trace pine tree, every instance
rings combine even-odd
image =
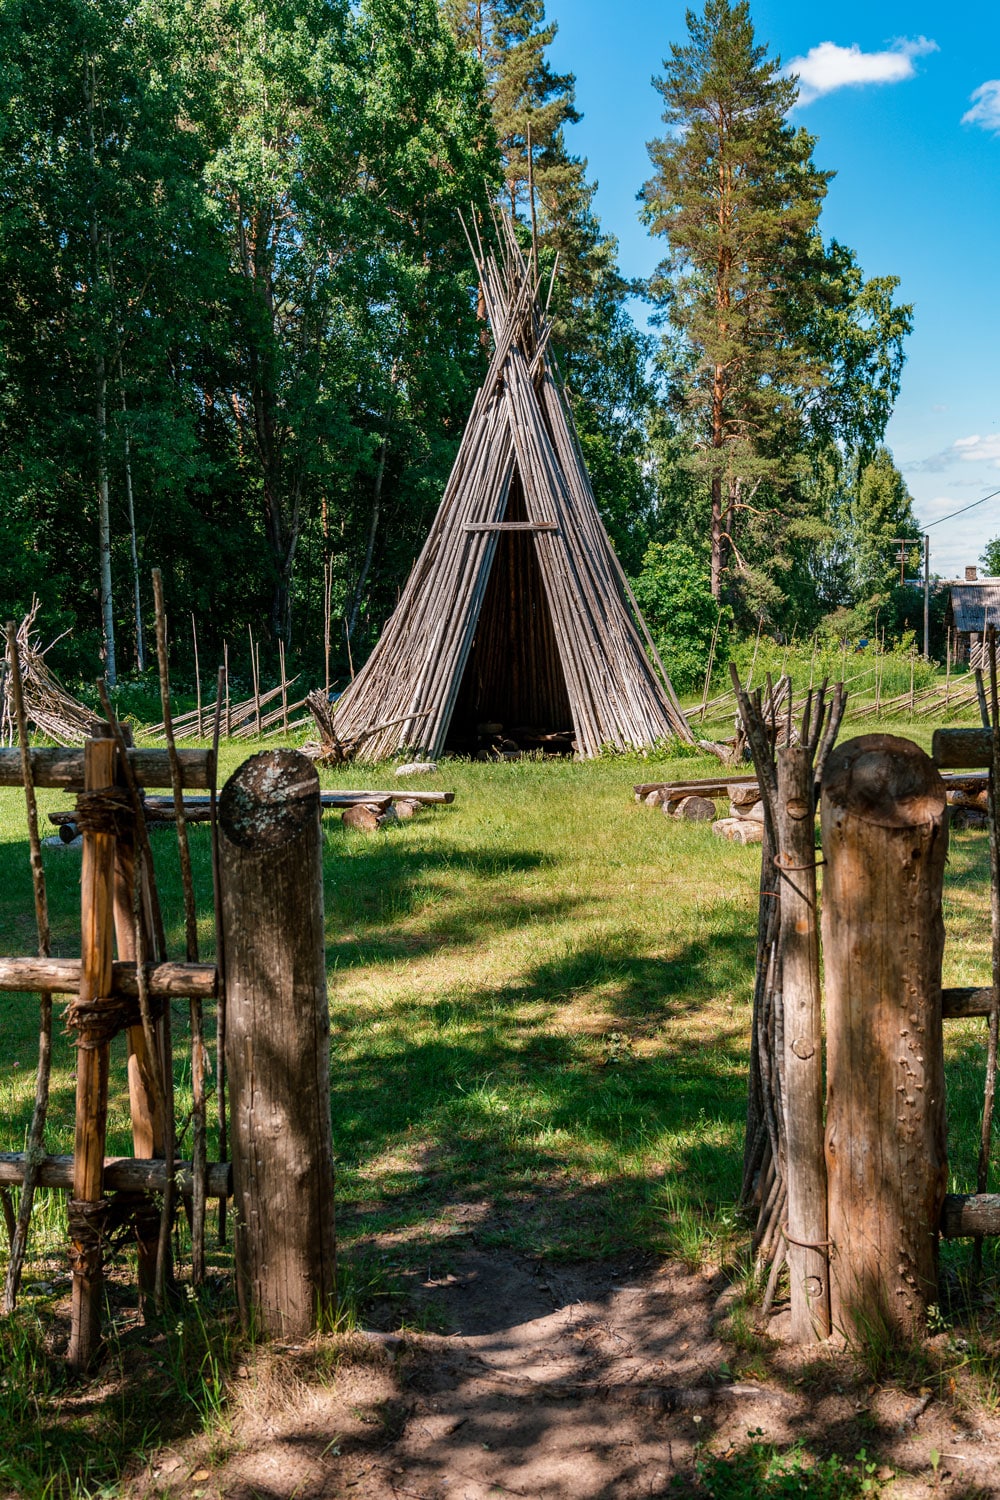
[[[564,127],[581,119],[575,107],[575,78],[554,73],[545,56],[557,33],[557,24],[545,20],[544,0],[445,0],[444,12],[461,46],[474,54],[482,66],[502,158],[505,205],[515,219],[524,214],[530,219],[528,145],[529,128],[531,137],[531,172],[539,199],[550,222],[560,217],[558,205],[569,195],[578,195],[584,187],[585,164],[566,154]]]
[[[679,335],[678,368],[685,412],[711,494],[711,585],[718,598],[729,553],[736,544],[736,516],[763,480],[777,473],[769,457],[802,392],[821,388],[826,371],[803,337],[808,270],[815,228],[830,175],[812,164],[813,138],[784,122],[797,90],[756,38],[746,0],[708,0],[701,16],[688,11],[689,43],[673,46],[662,77],[654,82],[662,97],[668,134],[650,144],[654,174],[643,190],[644,217],[652,233],[668,237],[669,251],[651,285]]]
[[[655,172],[643,190],[643,216],[652,233],[667,237],[669,250],[650,283],[663,323],[670,323],[660,354],[673,412],[691,447],[688,462],[708,491],[712,590],[717,598],[726,584],[750,614],[777,620],[783,608],[797,619],[821,605],[820,562],[832,534],[824,500],[828,473],[870,458],[881,442],[898,390],[912,308],[896,303],[897,277],[865,279],[852,252],[836,242],[824,243],[818,219],[832,173],[818,170],[813,160],[814,138],[786,122],[798,88],[757,40],[746,0],[706,0],[702,14],[687,13],[689,41],[673,47],[658,81],[668,133],[649,147]]]

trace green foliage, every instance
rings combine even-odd
[[[121,676],[134,668],[133,571],[126,503],[132,491],[140,611],[149,635],[149,566],[163,567],[181,673],[189,670],[188,612],[197,615],[203,668],[228,640],[238,672],[248,624],[263,643],[265,673],[272,672],[280,635],[308,672],[320,658],[325,576],[329,576],[336,680],[347,676],[346,632],[358,665],[388,616],[441,495],[487,357],[459,213],[491,196],[512,207],[526,245],[535,226],[543,286],[553,271],[554,344],[601,512],[626,571],[639,575],[650,542],[713,550],[713,587],[740,627],[804,633],[834,608],[860,609],[892,634],[914,624],[911,593],[895,591],[879,556],[885,532],[913,521],[880,440],[897,391],[909,316],[891,276],[866,281],[850,249],[822,241],[817,220],[829,175],[815,168],[812,138],[785,123],[794,88],[755,37],[746,4],[709,0],[659,81],[669,133],[655,144],[644,214],[669,247],[652,287],[668,330],[660,343],[635,327],[614,239],[599,224],[586,162],[571,152],[576,80],[550,63],[556,29],[541,0],[276,0],[204,6],[196,0],[0,1],[0,529],[0,602],[9,617],[40,595],[44,639],[68,630],[51,659],[61,674],[92,679],[101,649],[99,510],[103,475],[110,491],[110,565]],[[680,632],[702,660],[673,670],[697,678],[705,658],[705,622],[691,605]],[[731,172],[731,190],[715,204],[718,160]]]
[[[712,597],[707,559],[683,542],[652,543],[642,559],[642,569],[633,584],[636,597],[675,687],[680,691],[689,691],[701,685],[707,668],[713,635],[718,627],[715,657],[716,666],[721,668],[728,658],[730,612],[725,606],[721,609]]]
[[[831,683],[843,680],[858,701],[873,699],[876,665],[879,671],[880,695],[884,701],[909,691],[912,666],[915,692],[934,683],[938,670],[917,654],[912,633],[895,646],[882,651],[855,617],[847,613],[832,618],[810,639],[784,644],[769,637],[743,638],[731,646],[730,658],[745,683],[752,673],[753,686],[761,686],[769,672],[774,682],[785,672],[790,676],[796,692],[803,692],[827,679]],[[730,686],[728,673],[720,675],[715,685],[718,692]]]
[[[133,481],[141,587],[152,563],[162,563],[174,617],[197,611],[205,654],[264,616],[275,635],[308,624],[317,639],[324,563],[332,560],[334,608],[360,629],[378,628],[442,489],[484,363],[469,286],[469,257],[457,217],[496,177],[497,156],[480,69],[457,49],[434,1],[269,0],[263,5],[199,6],[192,0],[144,0],[139,6],[0,0],[0,270],[9,293],[0,309],[0,513],[15,520],[0,576],[8,614],[24,606],[33,588],[59,603],[92,676],[98,630],[96,498],[103,455],[112,498],[112,565],[119,628],[127,628],[131,568],[124,516],[126,476]]]
[[[815,1500],[855,1500],[883,1493],[883,1483],[877,1478],[879,1465],[870,1460],[864,1449],[860,1451],[853,1462],[834,1455],[820,1459],[812,1458],[801,1441],[786,1449],[762,1440],[760,1430],[748,1434],[752,1440],[746,1449],[733,1457],[702,1456],[696,1461],[697,1491],[717,1500],[789,1500],[807,1494]],[[672,1482],[672,1490],[686,1492],[687,1479],[678,1476]]]
[[[905,569],[911,576],[922,569],[923,554],[909,492],[888,451],[883,447],[858,472],[852,499],[850,518],[854,599],[871,613],[888,602],[899,579],[899,539],[913,535],[916,544],[906,552]]]
[[[991,577],[1000,576],[1000,535],[988,541],[979,559],[979,561],[986,574]]]

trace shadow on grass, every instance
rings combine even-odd
[[[410,1228],[419,1241],[422,1221],[448,1214],[448,1205],[474,1198],[489,1206],[493,1235],[538,1254],[600,1255],[625,1242],[665,1245],[671,1218],[728,1211],[738,1191],[746,1091],[748,1011],[742,1006],[717,1019],[707,1040],[683,1028],[712,984],[746,982],[749,961],[745,936],[731,911],[729,928],[674,950],[669,959],[629,956],[629,933],[610,946],[594,941],[575,953],[536,965],[514,984],[463,990],[428,1000],[399,1000],[366,1023],[353,1006],[333,1006],[333,1132],[341,1169],[341,1200],[365,1205],[341,1216],[352,1235]],[[599,1018],[581,1021],[572,1007],[578,994],[597,995]],[[537,1195],[535,1206],[508,1213],[512,1203],[526,1204]]]
[[[515,878],[552,866],[555,862],[548,856],[531,849],[484,852],[457,848],[440,841],[402,844],[383,835],[374,840],[359,836],[346,847],[327,838],[323,851],[328,933],[328,963],[337,968],[397,960],[488,940],[496,932],[522,927],[531,922],[569,916],[578,903],[570,897],[522,894],[513,888]],[[392,930],[424,906],[430,908],[418,934]],[[490,889],[497,880],[504,883],[504,889]]]

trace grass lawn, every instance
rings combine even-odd
[[[373,835],[349,832],[327,814],[324,847],[329,992],[332,1024],[332,1100],[346,1315],[388,1324],[404,1315],[399,1280],[432,1241],[439,1256],[474,1228],[480,1244],[552,1259],[601,1258],[625,1247],[680,1257],[692,1265],[735,1261],[748,1237],[733,1208],[740,1178],[759,853],[716,839],[705,825],[675,823],[632,799],[632,782],[717,774],[717,761],[687,757],[675,760],[608,759],[595,763],[448,763],[422,786],[454,788],[456,801]],[[982,832],[961,832],[953,835],[946,891],[946,984],[989,983],[988,845]],[[44,1437],[24,1439],[26,1418],[40,1422],[48,1384],[60,1378],[49,1366],[31,1403],[13,1380],[0,1404],[0,1479],[24,1445],[22,1494],[72,1494],[58,1477],[83,1413],[60,1425],[49,1414]],[[0,1333],[8,1360],[40,1364],[50,1310],[63,1297],[65,1225],[60,1198],[42,1194],[24,1314]],[[947,1023],[949,1118],[953,1190],[973,1188],[985,1052],[985,1021]],[[3,1067],[0,1073],[0,1150],[22,1149],[33,1098],[37,1011],[30,997],[1,996]],[[21,793],[0,789],[0,952],[34,952],[34,923]],[[169,1356],[150,1366],[151,1389],[183,1388],[196,1405],[219,1392],[224,1371],[206,1371],[204,1338],[172,1334]],[[78,854],[55,850],[45,852],[56,953],[79,952]],[[156,1440],[159,1416],[147,1401],[139,1413],[121,1411],[115,1437],[94,1450],[93,1484],[109,1482],[118,1458]],[[72,1151],[73,1049],[58,1036],[47,1142],[52,1152]],[[183,922],[173,834],[155,835],[171,957],[183,953]],[[212,957],[209,831],[194,826],[192,842],[204,957]],[[113,1056],[109,1151],[130,1151],[122,1042]],[[359,766],[322,776],[324,787],[391,784],[392,772]],[[180,1119],[184,1118],[186,1004],[174,1007]],[[212,1250],[219,1281],[211,1316],[225,1312],[227,1251]],[[945,1267],[963,1276],[971,1247],[952,1244],[944,1248]],[[42,811],[69,804],[64,793],[40,793]],[[224,752],[224,774],[246,750]]]

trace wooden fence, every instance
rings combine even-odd
[[[995,790],[1000,769],[1000,739],[994,666],[991,728],[936,730],[931,757],[909,740],[882,734],[862,736],[831,748],[828,734],[820,735],[824,698],[808,694],[797,735],[788,705],[785,743],[777,747],[760,694],[748,695],[733,681],[765,805],[753,1058],[745,1169],[745,1203],[758,1211],[755,1245],[772,1268],[764,1307],[769,1307],[782,1263],[789,1269],[792,1337],[801,1342],[881,1326],[898,1335],[919,1332],[937,1295],[938,1238],[1000,1235],[1000,1195],[988,1193],[1000,1001],[1000,831]],[[989,769],[993,985],[977,989],[942,989],[943,899],[949,818],[943,768]],[[976,1192],[947,1194],[943,1027],[950,1017],[988,1016],[989,1038]],[[826,1030],[823,1034],[815,823],[818,792],[822,836],[822,935]]]
[[[37,1186],[67,1190],[73,1301],[68,1361],[80,1371],[92,1365],[100,1347],[102,1290],[108,1256],[123,1241],[137,1245],[140,1299],[147,1313],[163,1313],[176,1289],[171,1236],[178,1200],[186,1206],[191,1228],[193,1285],[205,1277],[206,1203],[220,1199],[220,1238],[225,1236],[225,1203],[234,1198],[237,1289],[245,1324],[259,1331],[301,1336],[326,1315],[334,1296],[333,1173],[329,1110],[329,1047],[324,954],[319,781],[313,764],[294,750],[263,752],[243,764],[215,799],[216,750],[176,748],[172,731],[164,632],[158,638],[167,749],[134,749],[101,687],[107,722],[95,724],[82,749],[30,749],[13,625],[7,639],[21,750],[0,752],[0,785],[21,785],[25,793],[39,939],[38,955],[0,959],[0,992],[40,995],[39,1070],[27,1152],[0,1155],[0,1195],[11,1243],[3,1310],[14,1311]],[[75,824],[82,834],[81,949],[79,958],[52,957],[35,791],[39,785],[76,792]],[[185,960],[169,960],[147,829],[145,791],[169,786],[174,802],[185,907]],[[63,1018],[77,1048],[73,1157],[52,1156],[45,1149],[54,996],[70,996]],[[217,962],[201,963],[184,794],[187,789],[209,792]],[[134,1156],[107,1158],[106,1135],[112,1039],[125,1032]],[[174,1095],[174,1049],[183,1040],[172,1012],[181,997],[188,1002],[192,1160],[179,1160]],[[216,1118],[209,1120],[206,1005],[215,1009]],[[209,1132],[214,1123],[219,1160],[208,1160]],[[232,1164],[227,1159],[228,1118],[232,1119]],[[10,1192],[20,1186],[17,1212]]]

